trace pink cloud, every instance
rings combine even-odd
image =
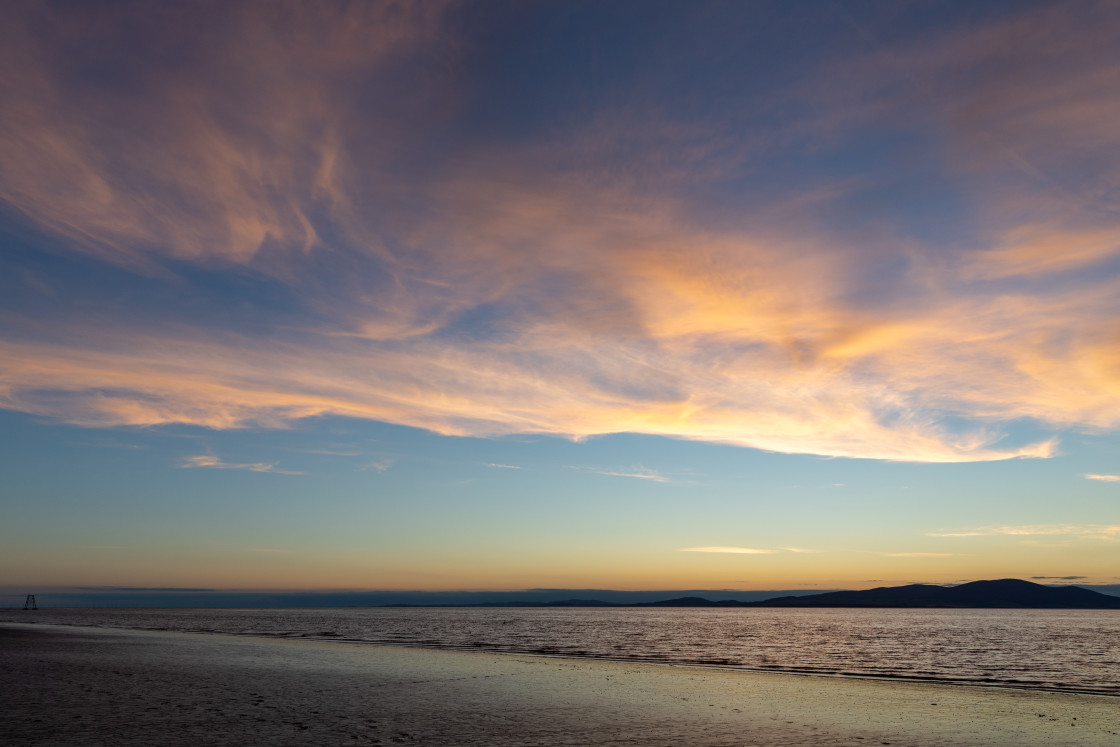
[[[1063,276],[1115,257],[1119,234],[1110,213],[1091,210],[1118,172],[1115,120],[1117,66],[1099,63],[1111,27],[1035,13],[895,51],[891,67],[878,54],[837,65],[783,94],[814,111],[782,133],[758,132],[747,144],[715,123],[689,125],[642,107],[610,112],[586,127],[524,142],[475,145],[415,173],[399,165],[427,155],[426,127],[455,116],[456,65],[436,65],[416,92],[380,85],[404,61],[444,60],[457,49],[437,4],[366,4],[234,9],[206,56],[178,69],[138,68],[135,86],[90,91],[56,59],[61,50],[95,51],[111,40],[113,24],[90,24],[82,9],[65,24],[11,23],[0,35],[0,200],[30,225],[67,241],[70,248],[174,284],[170,260],[221,272],[267,275],[309,311],[305,326],[279,325],[257,334],[182,319],[165,323],[132,309],[106,319],[10,319],[0,345],[0,406],[88,425],[285,426],[303,417],[338,416],[372,419],[457,435],[549,434],[572,438],[626,432],[732,444],[778,452],[928,462],[1045,458],[1057,452],[1056,437],[1018,444],[1002,437],[1000,423],[1028,418],[1049,427],[1115,428],[1120,422],[1120,342],[1115,329],[1120,282],[1106,272],[1070,285]],[[812,205],[838,198],[849,185],[827,185],[792,198],[720,211],[689,196],[689,189],[739,172],[749,155],[781,142],[814,143],[875,121],[909,124],[924,115],[946,138],[947,170],[975,200],[986,238],[946,253],[901,236],[873,248],[814,223]],[[183,42],[183,9],[155,5],[136,17],[156,46]],[[629,172],[596,166],[636,124],[650,119]],[[1053,185],[1089,150],[1095,155],[1092,175],[1055,199]],[[895,257],[909,258],[907,269],[877,288],[868,284]],[[940,82],[931,108],[907,92],[915,80]],[[1005,42],[1019,34],[1038,41],[1029,54]],[[473,315],[487,318],[468,334],[456,325]],[[615,474],[657,480],[663,477],[622,469]],[[1021,64],[1041,75],[1033,87]],[[841,87],[857,106],[835,99]]]

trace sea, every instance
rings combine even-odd
[[[672,608],[495,608],[89,609],[0,610],[0,621],[294,638],[648,662],[835,677],[882,678],[1120,696],[1120,611],[1113,610]]]

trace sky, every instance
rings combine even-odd
[[[448,591],[543,589],[829,589],[1011,577],[1094,585],[1120,584],[1120,28],[1120,5],[1108,2],[331,2],[15,2],[0,11],[0,587],[12,593],[62,587]]]

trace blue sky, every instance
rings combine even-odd
[[[1002,577],[1069,577],[1095,584],[1115,584],[1120,498],[1120,227],[1117,217],[1120,14],[1108,3],[377,3],[282,6],[249,3],[8,5],[0,45],[0,433],[4,433],[0,586],[190,586],[221,589],[831,588]]]

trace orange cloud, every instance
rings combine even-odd
[[[759,238],[698,231],[679,219],[663,217],[651,229],[639,217],[650,202],[615,197],[609,216],[587,213],[572,223],[582,198],[525,184],[522,198],[500,190],[479,217],[436,225],[461,234],[453,261],[416,271],[398,265],[397,286],[388,303],[370,305],[353,296],[345,307],[328,300],[323,307],[341,314],[335,329],[284,332],[267,340],[153,329],[107,339],[91,330],[88,347],[37,342],[3,342],[0,400],[5,406],[92,425],[144,425],[185,422],[224,428],[254,423],[277,426],[301,416],[334,415],[378,419],[462,436],[528,432],[580,437],[616,432],[636,432],[735,444],[781,452],[924,461],[958,461],[1050,456],[1054,441],[1000,449],[998,431],[984,426],[963,433],[946,430],[930,412],[938,410],[999,420],[1031,415],[1051,422],[1108,425],[1120,420],[1116,353],[1103,331],[1086,326],[1060,348],[1041,346],[1038,339],[1069,329],[1071,319],[1096,317],[1110,303],[1106,291],[1051,298],[1046,306],[1022,297],[935,297],[909,304],[893,321],[853,308],[844,300],[846,270],[824,239],[802,239],[802,254],[791,259]],[[486,305],[506,307],[483,338],[461,338],[447,330],[458,314]],[[531,254],[516,251],[531,227],[544,235]],[[545,283],[552,295],[535,295]]]
[[[242,277],[266,274],[308,311],[304,325],[278,323],[258,335],[183,318],[171,323],[146,318],[143,309],[49,323],[9,315],[0,347],[0,406],[92,426],[188,423],[216,428],[283,427],[295,419],[331,415],[387,421],[451,435],[550,434],[574,438],[629,431],[784,452],[939,463],[1052,456],[1057,437],[1022,445],[1002,438],[1001,423],[1028,418],[1048,427],[1115,428],[1120,422],[1120,341],[1115,330],[1120,282],[1107,272],[1070,285],[1061,276],[1114,259],[1120,234],[1110,213],[1095,210],[1116,164],[1116,135],[1098,116],[1116,105],[1115,69],[1078,52],[1080,25],[1060,23],[1051,40],[1036,16],[952,38],[929,40],[884,73],[881,56],[838,67],[864,103],[851,112],[819,90],[837,87],[830,72],[787,94],[792,100],[812,89],[819,110],[790,127],[788,138],[809,140],[880,117],[907,123],[914,97],[897,93],[914,79],[941,81],[939,118],[963,192],[974,195],[989,239],[950,251],[899,236],[876,248],[815,223],[809,206],[843,191],[824,187],[775,207],[720,210],[678,188],[728,178],[746,162],[734,135],[716,126],[652,122],[648,147],[682,146],[670,156],[646,150],[612,174],[602,163],[635,113],[615,112],[585,129],[523,143],[473,143],[436,160],[427,130],[454,118],[458,71],[442,57],[455,51],[440,4],[233,6],[211,30],[191,27],[188,9],[152,5],[127,24],[93,24],[80,8],[53,27],[30,5],[0,30],[0,201],[29,225],[65,240],[67,248],[174,282],[173,261]],[[91,85],[71,68],[117,42],[143,47],[125,83]],[[1036,90],[1025,84],[1004,41],[1023,23],[1049,40],[1039,54],[1055,65]],[[1083,155],[1085,142],[1104,153],[1076,196],[1049,183]],[[414,92],[388,84],[403,65],[435,60]],[[648,183],[642,177],[668,158],[673,166]],[[988,59],[978,82],[960,72]],[[186,56],[178,62],[161,58],[161,44]],[[901,257],[907,268],[885,275],[883,266]],[[1100,31],[1086,37],[1094,50],[1104,43]]]
[[[976,254],[968,259],[971,271],[981,278],[994,278],[1059,272],[1083,267],[1120,254],[1120,227],[1064,230],[1054,227],[1028,225],[1014,228],[1005,241],[1005,247]]]
[[[1120,482],[1120,475],[1086,473],[1083,478],[1096,481],[1111,482]]]
[[[186,468],[197,468],[230,469],[293,475],[304,474],[300,472],[279,469],[273,463],[227,463],[211,455],[200,455],[184,458],[179,466]]]

